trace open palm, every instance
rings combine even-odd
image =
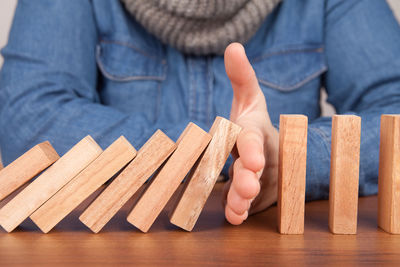
[[[245,53],[243,46],[237,43],[233,43],[226,48],[225,55],[225,68],[232,85],[234,93],[230,118],[234,122],[242,127],[242,131],[238,137],[236,149],[233,153],[234,161],[231,167],[230,174],[230,179],[225,186],[224,193],[225,215],[227,220],[232,224],[236,225],[240,224],[247,218],[248,214],[258,212],[265,209],[271,205],[277,200],[278,153],[279,139],[278,131],[272,125],[267,109],[266,101],[258,82],[254,71]]]

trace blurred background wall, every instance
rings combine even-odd
[[[400,22],[400,0],[388,0],[389,3],[392,7],[396,15],[396,16]]]
[[[0,49],[6,45],[9,31],[11,24],[13,16],[14,11],[16,6],[17,0],[0,0]],[[325,102],[326,95],[324,93],[321,100],[322,104],[323,115],[330,115],[334,113],[333,108],[327,104]],[[396,16],[400,20],[400,0],[387,0],[392,7]],[[0,69],[3,62],[3,59],[0,55]],[[1,163],[1,154],[0,156],[0,165]],[[111,1],[117,1],[113,0]],[[69,0],[64,0],[67,1]]]
[[[0,0],[0,48],[4,47],[7,42],[9,30],[12,20],[17,0]],[[0,55],[0,67],[1,67],[3,60],[3,59]]]

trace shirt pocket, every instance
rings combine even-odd
[[[96,58],[98,67],[103,77],[99,90],[99,92],[102,103],[130,114],[139,114],[145,116],[149,121],[154,122],[157,118],[159,111],[161,92],[161,84],[165,80],[167,68],[166,60],[163,58],[161,48],[157,49],[153,48],[147,49],[140,48],[129,42],[110,40],[101,40],[97,46],[96,53]]]
[[[290,92],[300,88],[315,78],[319,76],[327,70],[324,55],[324,49],[322,45],[302,45],[298,46],[290,46],[277,49],[272,49],[261,55],[249,59],[256,73],[260,84],[284,92]]]

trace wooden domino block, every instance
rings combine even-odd
[[[354,115],[334,115],[332,118],[332,132],[331,155],[330,183],[329,206],[329,227],[332,233],[337,234],[356,234],[357,230],[358,191],[359,181],[360,136],[361,134],[361,118]]]
[[[136,155],[136,151],[132,145],[122,136],[112,144],[97,158],[60,190],[30,216],[32,220],[44,233],[48,233],[52,229],[64,218],[89,196],[99,188],[109,179],[133,159]]]
[[[92,203],[81,215],[78,219],[97,234],[107,223],[137,191],[145,182],[161,165],[171,154],[176,148],[175,143],[159,129],[143,146],[139,151],[136,157],[114,180]]]
[[[177,141],[177,148],[152,181],[133,209],[128,216],[127,220],[143,232],[147,232],[159,214],[165,206],[184,178],[211,140],[211,136],[193,123],[190,123],[186,128]]]
[[[379,170],[378,189],[378,226],[385,231],[392,234],[400,234],[400,154],[400,115],[382,115],[381,120],[380,145]]]
[[[25,188],[15,197],[2,208],[0,210],[0,224],[7,232],[11,232],[13,230],[67,183],[101,154],[102,150],[94,140],[88,135],[77,144],[62,157],[30,184]]]
[[[304,234],[304,215],[305,195],[306,173],[307,143],[307,128],[308,120],[306,116],[300,115],[280,115],[279,145],[279,156],[278,179],[278,229],[281,234]]]
[[[7,166],[7,167],[0,171],[0,201],[2,200],[12,193],[52,164],[59,159],[59,155],[57,153],[48,141],[42,143],[35,146]]]
[[[217,117],[209,132],[212,138],[208,146],[198,162],[192,170],[185,183],[180,196],[177,200],[170,214],[170,222],[188,231],[192,230],[202,210],[231,151],[242,128],[227,120],[221,117]]]

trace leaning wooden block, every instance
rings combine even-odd
[[[300,115],[280,115],[279,145],[279,156],[278,179],[278,229],[281,234],[304,234],[304,215],[305,195],[306,173],[307,143],[307,128],[308,120],[306,116]]]
[[[358,191],[359,181],[360,136],[361,134],[361,118],[353,115],[335,115],[332,119],[332,132],[331,155],[330,183],[329,206],[329,227],[332,233],[337,234],[356,234],[357,230]]]
[[[381,120],[380,145],[379,171],[378,188],[378,226],[385,231],[392,234],[400,234],[400,163],[400,115],[382,115]]]
[[[91,163],[80,173],[75,177],[36,211],[30,216],[32,220],[44,233],[48,233],[52,229],[64,218],[89,196],[99,188],[109,179],[133,159],[136,155],[136,151],[132,145],[122,136],[112,144],[96,159]]]
[[[181,196],[177,200],[170,214],[170,222],[188,231],[192,230],[202,210],[231,151],[242,128],[227,120],[221,117],[217,117],[209,133],[213,137],[199,161],[192,170],[185,183]]]
[[[176,144],[159,129],[143,146],[138,152],[137,156],[90,205],[81,215],[78,219],[97,234],[107,223],[137,191],[145,182],[161,165],[171,154],[176,148]]]
[[[25,153],[2,170],[0,172],[0,201],[2,200],[12,193],[17,189],[23,185],[59,159],[59,155],[57,153],[48,141],[42,143],[35,146]]]
[[[143,232],[147,232],[159,214],[165,206],[184,178],[211,140],[211,136],[193,123],[190,123],[186,128],[177,141],[177,148],[170,158],[160,170],[158,174],[155,176],[150,184],[133,209],[128,216],[127,220]]]
[[[37,209],[81,171],[100,155],[102,150],[94,140],[89,135],[83,139],[35,180],[25,188],[15,197],[0,210],[0,224],[7,232],[11,232],[13,230]]]

